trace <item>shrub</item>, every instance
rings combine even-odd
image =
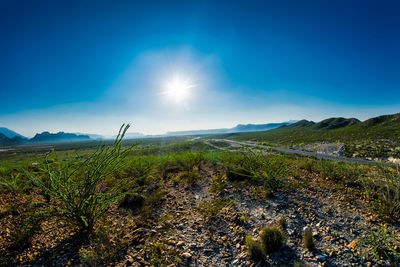
[[[19,180],[20,173],[15,175],[12,172],[10,175],[9,173],[9,178],[6,178],[0,177],[0,189],[3,189],[0,191],[6,192],[17,193],[20,187]]]
[[[265,257],[264,251],[260,241],[255,241],[251,235],[247,235],[245,240],[246,244],[247,252],[250,258],[256,261],[259,261],[264,259]]]
[[[201,178],[201,176],[198,172],[192,171],[183,171],[179,176],[181,181],[183,181],[189,184],[193,184]]]
[[[217,175],[213,177],[213,180],[210,187],[210,191],[214,193],[219,194],[223,193],[227,185],[227,183],[223,176],[221,175]]]
[[[395,174],[391,171],[385,169],[381,169],[382,173],[380,177],[376,175],[375,179],[366,178],[362,179],[364,190],[366,194],[368,200],[371,201],[372,210],[380,215],[385,217],[390,220],[395,222],[400,219],[400,176],[398,172]]]
[[[256,151],[249,149],[245,153],[227,157],[226,165],[227,169],[227,177],[230,181],[241,180],[249,180],[263,184],[265,188],[267,188],[273,191],[277,189],[281,186],[284,175],[287,173],[288,168],[285,156],[279,155],[280,156],[264,155],[262,151]]]
[[[392,266],[398,266],[396,265],[400,260],[400,253],[395,249],[400,247],[400,242],[397,238],[399,237],[392,233],[391,233],[386,225],[382,226],[378,226],[376,231],[371,230],[368,236],[360,239],[360,244],[366,246],[367,248],[366,254],[373,256],[377,260],[385,259],[391,261],[391,263],[396,263]]]
[[[284,240],[285,236],[283,232],[279,227],[275,226],[268,226],[263,228],[260,232],[260,237],[262,246],[266,254],[276,251],[277,251],[282,247]]]
[[[360,186],[361,180],[360,182],[360,177],[363,173],[361,169],[355,164],[350,164],[334,162],[326,160],[321,160],[319,166],[319,171],[322,177],[333,181],[333,182],[345,184],[351,186],[356,187]]]
[[[381,208],[383,213],[393,220],[396,221],[400,218],[400,176],[398,177],[390,175],[387,182],[385,186],[386,190],[383,191],[382,196],[382,204]]]
[[[113,179],[110,184],[108,178],[123,165],[123,160],[133,148],[133,146],[125,149],[122,148],[122,140],[130,124],[121,126],[117,137],[111,146],[101,145],[94,153],[90,155],[84,160],[55,165],[50,163],[49,154],[45,158],[46,166],[43,171],[47,176],[45,180],[29,175],[34,184],[41,188],[43,192],[51,198],[51,205],[44,203],[47,209],[47,213],[78,227],[82,230],[91,232],[98,218],[104,216],[104,212],[114,203],[122,199],[129,194],[133,194],[141,188],[133,185],[136,183],[135,179],[129,178],[125,178]]]

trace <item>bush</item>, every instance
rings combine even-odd
[[[45,195],[50,195],[51,203],[44,203],[47,213],[71,224],[77,226],[82,230],[91,232],[96,222],[112,204],[122,199],[129,194],[133,194],[141,188],[133,185],[136,183],[135,179],[129,178],[109,179],[112,174],[122,167],[123,160],[133,148],[133,146],[126,149],[122,149],[122,140],[130,125],[122,125],[117,137],[111,146],[101,145],[94,153],[90,155],[84,160],[59,164],[50,164],[49,154],[45,157],[46,166],[43,170],[47,179],[42,179],[29,175],[34,184],[41,188]]]
[[[180,180],[184,182],[189,184],[193,184],[201,178],[201,176],[198,172],[192,171],[183,171],[179,176]]]
[[[256,261],[259,261],[264,259],[265,257],[264,251],[263,249],[260,241],[255,241],[251,235],[247,235],[245,240],[246,244],[247,252],[250,258]]]
[[[236,154],[226,157],[226,161],[225,163],[227,171],[227,178],[231,181],[244,180],[248,180],[260,183],[266,188],[274,191],[282,185],[282,180],[288,169],[287,163],[287,159],[283,156],[264,155],[262,151],[255,151],[249,148],[246,153],[240,154]]]
[[[372,210],[378,214],[387,218],[394,222],[398,222],[400,218],[400,176],[397,170],[395,174],[391,171],[386,169],[381,169],[381,177],[377,176],[373,179],[368,178],[362,179],[364,190],[369,201],[371,201]]]
[[[267,254],[280,250],[283,244],[285,236],[283,232],[279,227],[275,226],[268,226],[263,228],[260,232],[260,237],[262,246],[264,250]]]
[[[366,246],[367,248],[366,254],[373,256],[377,260],[382,260],[380,259],[388,260],[396,266],[400,260],[400,253],[395,249],[400,247],[400,242],[397,238],[399,237],[392,233],[391,233],[386,225],[381,227],[378,227],[376,231],[371,230],[368,236],[360,239],[360,244]]]
[[[213,180],[210,187],[210,191],[217,194],[222,194],[226,188],[227,187],[227,183],[225,179],[222,175],[217,175],[213,177]]]
[[[400,218],[400,176],[398,177],[390,175],[387,182],[385,186],[386,190],[382,193],[382,202],[381,211],[390,218],[394,221],[398,221]]]
[[[20,187],[19,178],[20,174],[13,175],[15,174],[11,173],[8,178],[6,178],[0,177],[0,186],[1,192],[4,192],[17,193]]]
[[[355,164],[350,164],[334,162],[326,160],[321,160],[319,166],[319,172],[322,177],[330,180],[336,183],[340,183],[354,187],[358,187],[361,183],[360,178],[363,173],[361,169]]]

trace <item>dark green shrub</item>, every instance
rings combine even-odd
[[[31,175],[30,177],[34,184],[41,188],[45,195],[51,196],[51,205],[44,203],[46,211],[64,221],[77,226],[82,230],[91,232],[96,222],[112,204],[122,199],[128,194],[132,194],[141,188],[136,186],[136,181],[131,177],[108,180],[112,175],[123,166],[123,160],[133,148],[133,146],[125,149],[122,148],[122,140],[130,125],[122,125],[115,141],[111,146],[101,145],[93,154],[89,155],[86,159],[77,161],[57,164],[50,164],[49,155],[46,156],[46,166],[43,171],[46,175],[46,179],[41,179]]]
[[[249,257],[254,260],[257,261],[263,260],[265,257],[264,251],[260,241],[255,241],[251,235],[247,235],[245,241],[247,243],[245,243]]]
[[[283,244],[285,236],[283,232],[279,227],[275,226],[268,226],[263,228],[260,232],[260,237],[262,246],[264,250],[267,254],[280,250]]]

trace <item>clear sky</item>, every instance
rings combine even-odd
[[[179,130],[231,127],[239,123],[261,123],[285,121],[304,118],[317,121],[329,117],[340,116],[364,119],[379,115],[400,112],[400,1],[320,1],[266,1],[224,1],[220,0],[162,1],[60,1],[28,1],[0,0],[0,126],[7,127],[29,137],[44,130],[106,134],[114,134],[123,122],[132,122],[131,131],[153,134]]]

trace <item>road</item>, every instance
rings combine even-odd
[[[399,165],[395,164],[373,161],[366,160],[353,158],[349,158],[338,156],[318,153],[299,150],[289,149],[277,147],[270,147],[248,142],[241,142],[235,141],[228,139],[217,139],[214,141],[224,141],[234,145],[241,146],[246,145],[244,146],[249,146],[258,148],[269,149],[283,153],[288,154],[303,155],[301,156],[314,157],[320,159],[330,160],[333,161],[353,163],[364,164],[395,167],[399,167]],[[208,144],[215,148],[224,149],[209,143]]]

